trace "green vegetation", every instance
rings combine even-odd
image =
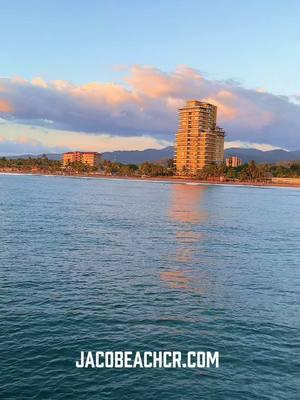
[[[104,160],[100,165],[100,169],[103,173],[108,175],[127,176],[142,176],[144,175],[153,177],[158,176],[168,176],[173,175],[173,169],[169,167],[165,167],[161,165],[152,163],[146,162],[140,165],[130,164],[125,164],[114,162]]]
[[[106,160],[102,161],[99,167],[90,167],[89,165],[78,162],[72,163],[64,168],[61,161],[54,160],[50,160],[45,156],[37,158],[17,159],[8,159],[4,157],[0,158],[0,171],[25,172],[71,174],[90,174],[97,173],[107,175],[134,177],[148,176],[149,177],[159,177],[176,175],[172,158],[163,165],[154,163],[146,162],[140,165],[119,163]],[[265,182],[274,177],[279,177],[300,178],[300,163],[295,162],[282,164],[256,164],[253,160],[250,163],[242,165],[236,168],[226,167],[226,164],[216,165],[211,165],[203,169],[195,178],[203,180],[243,181],[244,182]],[[188,170],[184,175],[188,176]]]
[[[72,162],[66,166],[64,170],[67,172],[72,173],[88,173],[97,172],[98,170],[98,168],[96,167],[92,167],[87,164],[80,162]]]
[[[100,171],[105,174],[108,175],[117,175],[132,176],[136,175],[137,169],[138,171],[138,166],[134,164],[124,164],[116,162],[112,162],[107,160],[103,160],[100,166]]]
[[[0,169],[5,170],[3,169],[8,169],[14,171],[23,171],[28,172],[32,171],[51,172],[56,172],[61,170],[62,165],[61,161],[54,160],[50,160],[46,157],[34,158],[29,157],[25,159],[8,159],[4,157],[0,158]]]
[[[290,178],[300,177],[300,163],[294,163],[286,165],[266,164],[257,164],[253,161],[249,162],[251,163],[244,164],[236,168],[226,167],[226,165],[222,164],[218,166],[214,165],[209,166],[203,169],[197,178],[205,180],[208,179],[218,179],[221,177],[225,180],[233,180],[247,182],[263,182],[267,181],[273,177],[292,177]]]
[[[270,171],[274,177],[292,177],[292,178],[296,177],[300,177],[300,163],[292,163],[289,165],[276,165],[278,166],[271,165],[270,167]]]
[[[21,159],[8,159],[4,157],[0,158],[0,170],[4,171],[23,172],[57,173],[76,174],[85,173],[83,174],[95,173],[97,172],[106,175],[129,176],[127,177],[136,176],[164,176],[173,175],[173,171],[172,167],[167,167],[157,164],[146,162],[140,165],[130,164],[125,164],[103,160],[99,167],[92,167],[86,164],[79,162],[73,162],[64,168],[61,161],[51,160],[46,157]]]

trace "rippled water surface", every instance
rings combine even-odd
[[[219,186],[205,186],[113,180],[78,179],[58,177],[9,176],[1,175],[0,180],[0,308],[1,364],[0,381],[2,399],[126,399],[130,400],[235,399],[300,399],[300,190],[286,189]],[[75,362],[81,350],[176,350],[185,352],[191,350],[220,351],[221,364],[219,369],[137,369],[131,370],[75,369]]]

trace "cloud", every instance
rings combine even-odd
[[[20,136],[20,137],[14,140],[8,140],[6,137],[0,136],[0,154],[5,155],[11,155],[28,153],[31,154],[54,153],[59,153],[70,150],[65,147],[56,147],[46,146],[41,142],[37,140],[24,136]]]
[[[33,81],[31,81],[33,85],[38,86],[43,88],[47,88],[48,86],[48,85],[42,78],[38,77],[35,78],[31,80]]]
[[[233,80],[223,81],[209,80],[196,70],[182,65],[172,72],[165,72],[153,67],[135,65],[124,73],[123,84],[93,82],[83,85],[76,85],[66,81],[59,80],[47,82],[40,77],[27,81],[22,78],[0,79],[0,115],[15,123],[27,124],[68,131],[83,132],[98,135],[108,134],[120,137],[152,137],[160,140],[173,141],[177,126],[177,109],[183,105],[187,99],[197,99],[209,101],[218,106],[218,124],[225,128],[228,140],[234,141],[239,140],[243,142],[268,143],[273,146],[289,148],[300,148],[300,106],[287,97],[275,95],[260,89],[246,89]]]
[[[172,143],[148,136],[136,136],[130,137],[118,136],[114,136],[107,134],[101,134],[97,135],[90,133],[71,131],[65,131],[53,129],[51,123],[51,130],[46,128],[42,128],[35,126],[12,123],[0,118],[0,154],[19,154],[26,153],[37,154],[45,152],[60,152],[72,150],[93,151],[97,151],[102,152],[116,150],[142,150],[146,148],[162,148],[172,144]]]
[[[232,148],[254,148],[263,151],[267,151],[274,150],[278,149],[278,146],[273,146],[269,144],[262,143],[246,142],[245,142],[238,140],[234,141],[226,141],[225,144],[225,149]]]
[[[12,113],[13,111],[13,109],[10,103],[7,101],[0,98],[0,113]]]

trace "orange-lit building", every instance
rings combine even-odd
[[[195,100],[189,100],[183,108],[179,109],[179,126],[176,138],[176,145],[175,162],[177,173],[185,173],[194,175],[207,165],[223,163],[224,159],[224,141],[225,133],[223,129],[216,126],[217,116],[217,107],[212,104]]]
[[[100,164],[101,158],[101,154],[96,152],[87,152],[73,151],[75,152],[70,152],[64,153],[63,158],[63,165],[66,166],[74,162],[80,162],[84,164],[86,164],[92,167],[98,166]]]
[[[229,167],[235,168],[240,166],[241,164],[242,166],[242,161],[239,157],[235,156],[231,156],[231,157],[226,158],[226,166]]]

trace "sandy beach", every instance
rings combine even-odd
[[[0,169],[0,174],[11,175],[20,175],[43,176],[58,176],[62,177],[79,178],[102,179],[121,180],[159,182],[172,183],[212,185],[222,185],[239,186],[272,187],[281,187],[300,188],[300,183],[278,183],[270,181],[261,182],[249,181],[233,181],[225,180],[227,181],[213,180],[200,180],[196,178],[190,177],[166,176],[155,177],[143,176],[129,176],[109,175],[105,175],[92,173],[86,174],[80,173],[76,174],[54,173],[48,173],[41,171],[1,171]]]

